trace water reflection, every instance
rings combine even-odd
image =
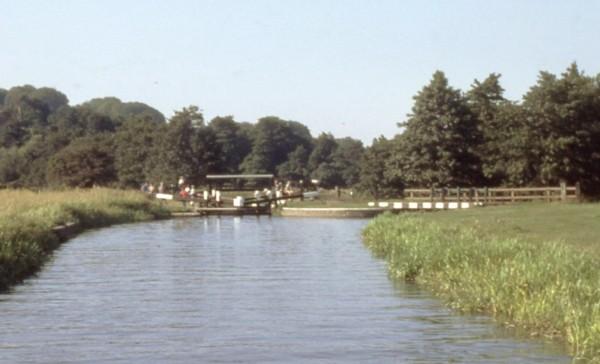
[[[392,283],[387,279],[384,263],[372,257],[360,242],[360,230],[366,222],[361,220],[298,219],[238,217],[179,220],[120,226],[85,234],[64,245],[39,276],[16,288],[12,294],[0,296],[0,362],[154,362],[471,362],[499,363],[568,362],[557,347],[539,341],[516,339],[494,326],[488,318],[453,314],[427,293],[410,284]]]

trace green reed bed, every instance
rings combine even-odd
[[[94,189],[90,190],[75,190],[56,192],[35,192],[23,190],[0,190],[0,292],[37,271],[60,242],[58,237],[52,230],[54,226],[76,222],[78,229],[82,229],[106,226],[111,224],[149,220],[168,216],[169,212],[143,195],[136,192],[105,189]]]
[[[371,221],[363,233],[365,244],[378,256],[387,260],[391,277],[417,282],[430,288],[452,307],[463,312],[480,312],[492,314],[501,322],[526,329],[533,335],[559,338],[567,342],[574,357],[600,361],[600,263],[596,258],[562,242],[543,242],[531,243],[519,237],[503,237],[485,234],[475,229],[457,225],[453,227],[434,222],[430,215],[395,215],[385,214]]]

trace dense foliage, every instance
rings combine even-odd
[[[541,71],[537,82],[519,102],[506,100],[499,75],[494,73],[482,81],[475,80],[467,93],[452,87],[442,71],[435,72],[430,83],[416,94],[411,114],[400,125],[401,133],[392,139],[378,138],[366,149],[359,140],[348,138],[339,139],[328,133],[313,137],[304,124],[271,116],[263,117],[255,123],[238,122],[231,116],[219,116],[207,123],[197,106],[184,107],[166,121],[162,114],[150,106],[137,102],[123,102],[113,97],[94,99],[77,106],[70,106],[65,94],[50,88],[37,88],[27,85],[0,91],[0,186],[33,187],[52,185],[80,186],[103,185],[135,188],[145,181],[153,183],[175,184],[180,175],[195,184],[202,184],[206,173],[273,173],[284,179],[302,180],[317,179],[322,187],[356,187],[376,197],[398,195],[404,187],[423,187],[556,185],[564,180],[569,184],[581,182],[584,192],[597,195],[600,191],[600,76],[586,76],[574,63],[560,76]]]
[[[600,189],[600,76],[592,77],[585,74],[574,63],[559,77],[543,71],[520,103],[505,99],[498,74],[492,74],[483,81],[475,80],[470,89],[465,93],[450,87],[444,73],[437,71],[430,82],[414,98],[414,107],[406,122],[399,124],[405,130],[392,141],[376,140],[366,152],[362,167],[364,186],[372,188],[377,185],[380,191],[396,189],[400,186],[412,187],[451,186],[499,186],[554,185],[565,182],[571,185],[580,182],[585,193],[598,196]],[[383,175],[376,168],[374,153],[386,159]],[[391,152],[388,157],[381,150],[381,143],[387,143]],[[374,176],[369,174],[379,172],[380,176],[369,182]]]
[[[361,142],[350,138],[336,139],[328,135],[329,148],[325,150],[318,148],[320,139],[314,139],[304,124],[271,116],[262,118],[255,124],[236,122],[232,116],[216,117],[207,124],[198,106],[185,107],[175,112],[167,123],[161,113],[149,106],[138,102],[123,102],[113,97],[94,99],[77,106],[69,106],[67,97],[57,90],[26,85],[0,91],[0,186],[13,187],[31,187],[54,186],[89,187],[96,185],[127,187],[137,187],[146,181],[156,184],[174,185],[181,175],[190,183],[201,184],[207,173],[273,173],[284,179],[303,180],[318,178],[324,187],[353,186],[359,177],[359,160],[364,148]],[[310,168],[310,161],[318,161],[314,167]]]

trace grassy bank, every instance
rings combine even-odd
[[[140,221],[169,216],[169,212],[140,193],[106,189],[94,189],[90,190],[75,190],[60,192],[34,192],[22,190],[0,190],[0,292],[37,271],[45,261],[51,251],[57,247],[60,242],[52,228],[58,225],[73,222],[81,229],[106,226],[111,224]]]
[[[391,277],[414,281],[429,287],[455,309],[466,312],[482,312],[494,315],[501,322],[526,329],[533,335],[553,337],[566,342],[574,356],[600,362],[600,259],[588,252],[600,249],[598,245],[594,246],[592,236],[581,245],[576,236],[587,237],[599,228],[594,225],[589,232],[581,232],[600,212],[600,205],[565,205],[556,207],[580,216],[569,224],[563,223],[563,218],[570,222],[571,216],[562,216],[551,204],[479,209],[464,213],[455,211],[437,214],[401,215],[383,215],[373,220],[364,231],[365,244],[378,256],[388,260]],[[537,212],[538,216],[530,216],[531,208]],[[600,235],[596,235],[595,242],[600,241]]]

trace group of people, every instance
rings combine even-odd
[[[150,194],[157,193],[164,193],[164,183],[162,182],[161,181],[157,187],[153,184],[151,183],[146,182],[142,183],[141,188],[140,188],[142,192]]]

